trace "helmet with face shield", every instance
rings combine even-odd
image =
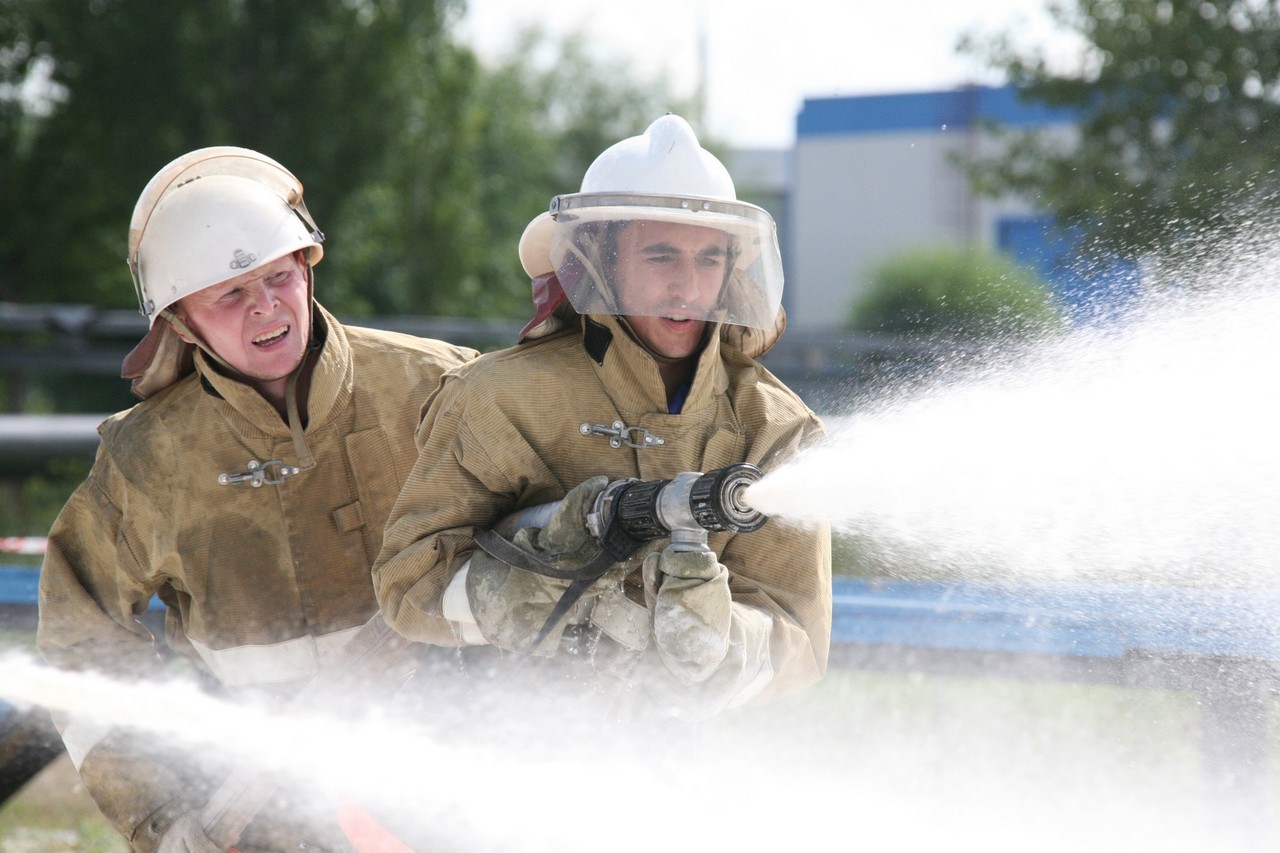
[[[774,221],[764,209],[737,200],[734,183],[720,161],[701,147],[690,125],[679,116],[667,115],[652,123],[643,135],[623,140],[603,152],[585,173],[580,192],[553,197],[549,211],[531,221],[520,241],[520,257],[526,272],[534,278],[553,272],[577,313],[662,316],[740,325],[760,329],[774,329],[781,302],[783,274]]]

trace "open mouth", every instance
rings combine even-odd
[[[662,318],[669,321],[678,323],[687,322],[692,320],[692,316],[687,313],[689,307],[682,305],[670,307],[674,310],[661,314]]]
[[[281,341],[289,333],[290,328],[287,324],[259,335],[252,340],[253,346],[264,347],[269,347]]]

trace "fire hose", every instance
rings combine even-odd
[[[476,534],[476,544],[510,565],[572,581],[530,647],[535,649],[581,595],[613,565],[626,559],[648,542],[670,536],[672,549],[688,551],[708,550],[708,532],[752,532],[762,527],[768,518],[745,503],[745,491],[763,476],[761,469],[748,463],[739,463],[705,473],[684,471],[667,480],[620,479],[607,484],[585,519],[590,534],[598,540],[601,550],[583,566],[564,569],[541,562],[503,537],[525,527],[542,526],[559,505],[559,501],[530,507],[508,516],[491,530]],[[379,612],[362,627],[335,662],[321,669],[289,704],[289,708],[314,707],[318,698],[352,690],[359,679],[379,669],[379,660],[412,644],[389,627]],[[229,849],[277,789],[280,781],[272,774],[245,769],[233,772],[213,795],[200,816],[207,835],[218,845]]]
[[[512,544],[502,535],[524,527],[543,526],[561,502],[538,505],[518,512],[501,522],[494,530],[480,532],[475,536],[476,545],[508,565],[571,582],[528,648],[535,650],[591,585],[617,563],[624,561],[648,542],[670,536],[670,548],[679,551],[707,551],[708,532],[753,532],[763,526],[768,517],[746,504],[745,492],[764,475],[760,468],[749,463],[738,463],[708,472],[683,472],[668,480],[619,479],[608,484],[598,496],[586,519],[588,531],[598,540],[600,551],[583,565],[566,569],[550,565]]]

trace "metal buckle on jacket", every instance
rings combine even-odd
[[[298,474],[301,470],[298,466],[288,465],[279,460],[273,460],[261,463],[255,460],[251,460],[247,463],[248,471],[240,473],[223,473],[218,476],[218,482],[222,485],[233,485],[247,482],[254,488],[258,488],[264,485],[278,485],[284,482],[286,478]]]
[[[579,428],[580,433],[585,436],[595,435],[608,436],[611,447],[617,448],[624,445],[633,449],[640,449],[652,446],[659,446],[665,444],[665,439],[652,434],[647,428],[635,426],[626,426],[622,420],[613,421],[612,427],[599,424],[582,423]]]

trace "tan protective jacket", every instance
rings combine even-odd
[[[410,639],[446,645],[457,644],[458,628],[443,617],[442,592],[474,548],[473,535],[519,509],[561,499],[572,488],[590,477],[664,479],[685,471],[705,472],[738,462],[751,462],[769,471],[824,435],[822,424],[803,402],[746,352],[714,335],[704,350],[681,414],[668,414],[664,387],[654,359],[628,335],[616,316],[580,317],[578,326],[543,339],[484,356],[449,374],[428,405],[419,435],[422,453],[388,522],[384,548],[374,568],[374,584],[387,623]],[[821,678],[827,665],[831,612],[830,537],[827,527],[804,529],[773,519],[749,535],[711,534],[709,544],[729,570],[733,602],[761,609],[773,616],[768,643],[772,679],[752,703],[774,699]],[[641,429],[664,440],[661,445],[613,447],[608,436],[583,433],[584,424],[608,427],[619,421],[632,430],[627,437],[641,445]]]
[[[316,305],[316,340],[324,338],[309,385],[305,439],[316,464],[276,484],[219,483],[219,476],[249,472],[251,462],[298,462],[289,428],[271,404],[250,387],[221,374],[199,355],[195,373],[100,425],[100,448],[91,472],[69,500],[50,533],[40,584],[39,651],[57,667],[99,670],[129,679],[163,674],[162,646],[138,620],[155,594],[167,605],[166,644],[227,693],[289,697],[376,612],[369,570],[381,544],[384,522],[417,455],[413,436],[422,404],[445,372],[477,355],[473,350],[406,335],[344,326]],[[176,813],[202,806],[211,790],[186,777],[190,758],[145,754],[131,735],[73,721],[62,731],[70,753],[101,810],[138,850],[150,850]]]

